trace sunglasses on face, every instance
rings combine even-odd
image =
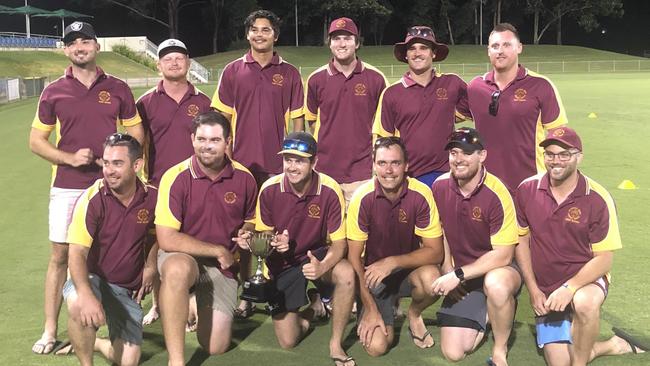
[[[407,35],[415,37],[422,37],[424,38],[433,37],[433,32],[430,28],[426,27],[411,27],[407,29]]]
[[[136,139],[132,136],[128,134],[119,133],[115,133],[111,135],[105,140],[110,144],[113,144],[121,142],[130,142],[135,140]]]
[[[283,141],[282,150],[295,150],[300,152],[312,154],[314,149],[313,149],[308,142],[292,139],[291,139]]]
[[[499,90],[495,90],[491,95],[491,101],[489,105],[489,114],[493,116],[497,116],[498,112],[500,95],[501,95],[501,91]]]

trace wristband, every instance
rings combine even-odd
[[[572,294],[576,294],[574,293],[578,290],[575,287],[571,286],[567,283],[565,283],[561,286],[569,290]]]

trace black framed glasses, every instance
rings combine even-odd
[[[577,155],[581,153],[580,151],[570,152],[572,151],[566,150],[558,153],[554,153],[547,151],[543,151],[543,155],[545,159],[551,161],[555,160],[555,156],[556,158],[557,156],[560,161],[569,161],[572,157],[573,155]]]
[[[433,37],[433,32],[431,28],[427,27],[411,27],[407,29],[407,35],[415,37],[422,37],[424,38]]]
[[[315,152],[315,147],[305,141],[294,139],[287,139],[283,141],[282,150],[294,150],[305,153],[312,154],[312,156]]]
[[[110,135],[106,138],[106,143],[111,144],[115,144],[121,142],[130,142],[135,140],[136,139],[132,136],[128,134],[120,133],[114,133]]]
[[[490,102],[488,111],[490,115],[495,116],[497,116],[498,112],[500,95],[501,95],[501,91],[500,90],[496,90],[492,92],[491,97],[491,102]]]

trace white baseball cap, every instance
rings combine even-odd
[[[167,54],[171,52],[179,52],[185,54],[189,54],[187,48],[183,42],[177,39],[167,39],[159,44],[157,51],[158,57],[160,58]]]

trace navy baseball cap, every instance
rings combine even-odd
[[[477,131],[475,129],[467,127],[463,127],[456,130],[448,137],[448,142],[445,147],[445,150],[449,150],[453,148],[459,148],[465,152],[473,152],[477,150],[483,150],[484,148],[481,138]]]
[[[297,155],[303,157],[309,158],[317,154],[317,145],[316,141],[313,136],[308,133],[304,132],[293,132],[286,136],[282,144],[282,150],[277,154],[292,154]]]
[[[94,29],[92,25],[85,22],[75,21],[67,26],[64,31],[64,35],[63,39],[64,45],[72,42],[78,38],[87,39],[97,39],[96,34]]]

